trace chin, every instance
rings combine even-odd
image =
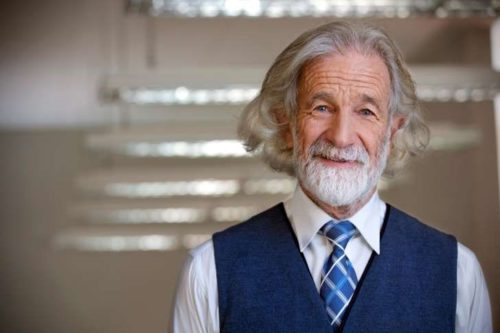
[[[321,161],[315,159],[303,167],[298,170],[299,179],[303,187],[319,200],[324,203],[333,207],[350,206],[365,198],[373,189],[376,185],[378,177],[371,177],[368,165],[359,165],[339,168],[331,166],[327,166]]]
[[[296,158],[297,163],[295,171],[301,185],[306,190],[319,201],[333,207],[340,207],[351,206],[366,200],[374,191],[386,165],[388,153],[388,135],[380,144],[376,158],[370,159],[366,149],[354,146],[340,149],[324,141],[318,141],[311,146],[307,154],[297,153]]]

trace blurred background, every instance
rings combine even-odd
[[[412,163],[399,177],[381,182],[381,197],[435,227],[453,234],[476,253],[483,267],[493,305],[493,318],[500,318],[500,223],[499,212],[500,32],[499,1],[411,0],[348,1],[334,0],[281,1],[277,0],[43,0],[1,1],[0,10],[0,326],[1,332],[166,332],[177,279],[188,250],[223,229],[277,203],[290,194],[295,185],[294,180],[265,168],[255,157],[246,155],[235,134],[236,119],[245,104],[256,94],[264,74],[276,55],[304,30],[338,18],[368,21],[385,28],[402,49],[413,73],[432,134],[431,148],[424,158]]]

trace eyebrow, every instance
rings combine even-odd
[[[318,100],[323,100],[331,102],[336,99],[330,94],[329,93],[320,91],[320,92],[315,93],[312,97],[307,100],[306,105],[307,107],[311,107],[314,102]],[[366,103],[374,105],[378,110],[382,110],[379,104],[377,99],[371,96],[364,93],[362,94],[361,95],[361,102]]]
[[[375,106],[378,110],[382,110],[376,98],[373,97],[366,94],[362,94],[361,97],[362,102],[365,103],[371,104]]]
[[[327,101],[331,103],[331,102],[336,99],[330,94],[326,92],[321,91],[316,93],[307,100],[306,105],[308,108],[311,107],[314,102],[318,100],[322,100]]]

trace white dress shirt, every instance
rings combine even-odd
[[[180,278],[174,308],[171,327],[174,333],[219,333],[218,292],[213,244],[211,240],[190,251]],[[491,311],[487,288],[481,268],[474,254],[462,244],[458,243],[457,276],[457,299],[455,328],[457,333],[492,333]],[[332,218],[312,202],[298,186],[292,197],[285,202],[285,210],[291,223],[299,244],[317,288],[319,290],[321,271],[324,263],[332,250],[331,243],[318,233],[321,227]],[[349,241],[345,251],[354,268],[358,278],[362,276],[373,250],[380,255],[380,233],[386,210],[386,206],[376,192],[368,203],[349,219],[360,233]]]

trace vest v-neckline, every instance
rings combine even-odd
[[[325,305],[318,292],[312,275],[304,255],[300,250],[299,242],[288,217],[283,203],[281,203],[280,208],[291,233],[292,233],[296,248],[299,253],[303,263],[303,267],[307,273],[306,275],[309,277],[308,289],[313,288],[318,297],[317,298],[318,302],[315,302],[315,306],[319,306],[323,310],[325,319],[328,320],[329,318],[326,311]],[[353,305],[358,297],[363,285],[365,279],[372,266],[377,253],[373,249],[370,257],[361,277],[359,279],[355,291],[349,304],[345,311],[341,325],[339,328],[338,332],[342,332],[345,324],[349,317],[349,314]],[[382,241],[389,218],[392,207],[386,203],[386,211],[380,233],[380,243]]]

